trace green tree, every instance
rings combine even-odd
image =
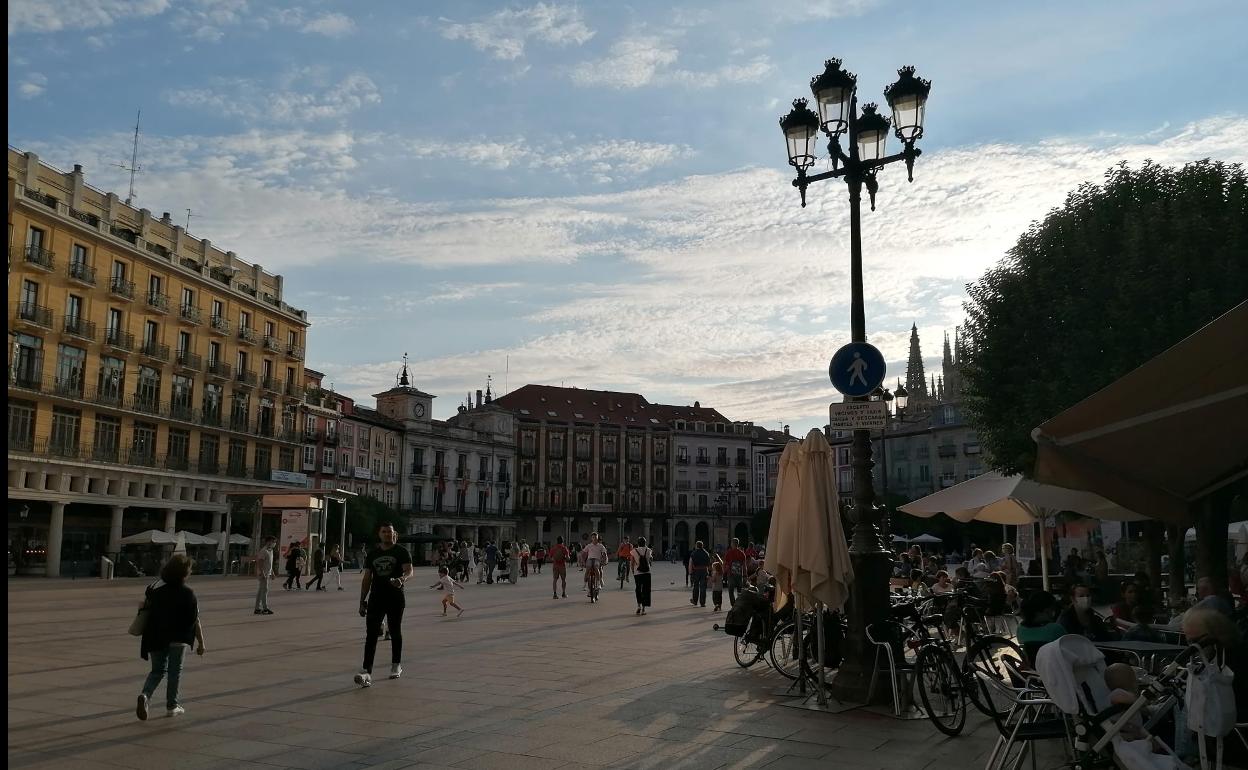
[[[1242,166],[1204,160],[1173,169],[1148,162],[1136,170],[1122,163],[1108,170],[1102,184],[1086,183],[1068,195],[1065,203],[1029,229],[998,265],[968,287],[963,403],[994,468],[1006,474],[1031,473],[1036,456],[1031,429],[1137,367],[1248,297],[1248,190]]]
[[[393,524],[400,534],[406,532],[406,522],[402,516],[384,503],[374,497],[361,495],[348,497],[346,505],[347,517],[347,529],[356,548],[361,543],[370,544],[376,541],[378,527],[385,522]],[[335,502],[331,504],[331,512],[327,522],[329,535],[332,540],[336,539],[340,525],[340,511],[342,506]]]

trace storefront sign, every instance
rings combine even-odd
[[[271,480],[276,482],[285,483],[306,487],[308,479],[306,474],[281,470],[271,470]]]
[[[830,429],[846,431],[858,429],[881,430],[886,427],[888,414],[886,401],[868,401],[866,402],[847,402],[830,404]]]
[[[1035,531],[1036,525],[1033,523],[1026,525],[1021,525],[1016,528],[1016,556],[1024,565],[1028,562],[1037,558],[1036,551],[1036,538]]]
[[[306,552],[310,544],[308,511],[304,509],[284,509],[281,514],[282,518],[279,542],[280,553],[283,560],[288,556],[289,548],[292,541],[297,541]]]

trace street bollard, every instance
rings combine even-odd
[[[106,557],[101,556],[100,573],[100,578],[106,580],[110,580],[114,578],[114,562]]]

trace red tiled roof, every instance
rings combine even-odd
[[[350,417],[356,419],[378,426],[394,430],[402,431],[404,427],[402,423],[398,421],[385,416],[373,409],[361,406],[357,404],[354,407]]]
[[[674,420],[701,421],[708,423],[722,422],[729,425],[733,422],[713,408],[697,406],[685,406],[656,404],[654,406],[661,418],[670,422]]]
[[[514,412],[523,420],[527,419],[563,422],[581,422],[616,425],[624,427],[662,429],[668,428],[666,421],[641,394],[529,384],[495,399],[492,403]]]

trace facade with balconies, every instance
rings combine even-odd
[[[306,313],[282,301],[283,278],[191,236],[169,218],[123,204],[116,195],[87,186],[80,166],[63,173],[28,153],[8,149],[10,258],[9,315],[10,341],[8,491],[11,527],[16,529],[18,572],[57,575],[66,559],[66,542],[78,560],[117,552],[121,537],[145,529],[174,527],[199,532],[216,531],[227,506],[223,490],[243,487],[274,488],[296,473],[298,398],[286,393],[284,383],[303,381],[302,351],[308,325]],[[284,341],[285,345],[255,347],[229,333],[236,328]]]

